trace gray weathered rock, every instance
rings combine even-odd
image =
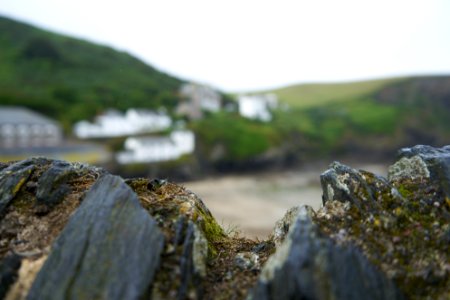
[[[47,171],[45,171],[39,179],[38,182],[36,196],[38,204],[44,204],[48,206],[56,205],[61,202],[66,194],[70,192],[70,187],[66,182],[72,177],[77,174],[75,170],[70,163],[62,161],[54,161],[54,162]]]
[[[140,205],[136,195],[123,181],[120,177],[109,175],[103,175],[94,185],[87,194],[82,204],[71,218],[63,231],[53,245],[52,250],[44,265],[38,274],[28,295],[27,299],[139,299],[147,293],[158,266],[164,241],[163,236],[155,222]]]
[[[185,238],[183,244],[183,252],[180,261],[180,269],[181,281],[177,296],[178,299],[184,299],[188,297],[189,287],[194,285],[196,294],[200,299],[203,292],[200,278],[206,276],[206,268],[207,243],[200,242],[206,249],[197,249],[199,240],[204,240],[204,237],[200,237],[202,234],[193,222],[189,221],[187,225]]]
[[[256,271],[260,270],[259,254],[252,252],[240,252],[235,256],[234,260],[234,264],[239,268],[242,270],[247,270]]]
[[[287,238],[265,265],[258,282],[250,295],[250,299],[368,299],[403,299],[402,295],[392,282],[374,267],[357,249],[347,246],[339,246],[333,243],[331,239],[322,235],[312,221],[306,209],[302,208],[294,226],[290,231]]]
[[[0,171],[0,216],[3,211],[8,205],[34,170],[34,166],[29,164],[27,161],[22,161],[5,168]]]
[[[294,207],[290,208],[285,214],[282,219],[278,220],[275,224],[274,228],[272,232],[271,237],[277,248],[282,242],[283,242],[288,233],[290,229],[293,225],[297,218],[297,216],[300,210],[300,209],[299,205]]]
[[[340,245],[356,245],[359,250],[389,278],[395,281],[398,288],[410,299],[447,299],[449,295],[450,280],[448,276],[450,203],[449,191],[450,177],[450,146],[435,148],[428,146],[411,147],[400,150],[399,160],[389,170],[389,181],[364,171],[357,171],[335,163],[322,177],[325,205],[317,211],[313,220],[327,236]]]
[[[409,178],[413,180],[420,179],[427,179],[430,177],[430,173],[426,164],[419,156],[414,156],[410,157],[403,157],[389,167],[388,172],[388,178],[391,182],[400,180],[404,178]]]
[[[424,145],[418,145],[411,148],[404,148],[399,151],[399,161],[390,168],[389,173],[389,181],[400,180],[403,178],[410,179],[414,179],[419,175],[423,175],[422,177],[429,179],[433,182],[441,186],[446,196],[450,198],[450,144],[441,148],[436,148]],[[420,170],[421,172],[415,171]]]
[[[324,172],[320,177],[323,193],[322,199],[324,204],[329,201],[349,202],[357,207],[360,211],[369,213],[374,210],[380,209],[379,203],[382,198],[389,197],[399,199],[402,197],[394,187],[383,177],[361,170],[356,170],[347,166],[343,165],[338,162],[335,162],[330,165],[330,169]]]

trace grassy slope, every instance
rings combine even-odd
[[[450,137],[450,124],[447,119],[450,112],[450,76],[420,76],[414,77],[394,78],[350,83],[330,84],[314,84],[298,85],[270,91],[278,95],[281,102],[289,104],[291,108],[288,112],[277,112],[274,125],[281,133],[286,134],[286,138],[297,142],[297,149],[308,148],[312,153],[347,152],[357,149],[380,151],[387,151],[401,147],[421,143],[439,146],[447,144]]]
[[[0,105],[4,104],[25,105],[58,119],[68,126],[71,122],[84,118],[88,118],[109,107],[121,109],[134,106],[153,108],[163,104],[170,106],[177,102],[177,90],[182,81],[157,70],[128,54],[103,46],[41,30],[31,26],[2,17],[0,17]]]
[[[289,104],[292,108],[306,108],[318,106],[330,103],[342,102],[358,98],[368,97],[385,86],[406,80],[406,78],[389,78],[387,79],[383,79],[364,81],[341,83],[335,83],[299,84],[273,90],[267,92],[276,94],[281,102]]]

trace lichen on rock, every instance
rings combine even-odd
[[[409,178],[413,180],[422,178],[426,178],[425,179],[430,177],[430,173],[425,162],[418,156],[414,156],[410,158],[406,157],[403,157],[394,164],[389,167],[388,174],[388,181],[395,181],[404,178]]]
[[[329,198],[324,194],[325,204],[315,215],[313,219],[320,229],[337,243],[358,246],[367,258],[396,283],[409,299],[445,299],[450,296],[450,261],[449,244],[446,239],[450,222],[450,204],[447,200],[445,187],[442,183],[443,173],[435,170],[447,170],[450,166],[450,148],[437,149],[420,146],[409,149],[403,149],[399,159],[389,170],[389,181],[368,172],[339,167],[338,171],[344,170],[353,181],[340,182],[338,186],[329,180],[329,174],[336,170],[336,164],[332,165],[321,181],[331,185],[333,190],[342,190],[341,184],[345,184],[348,191],[343,197]],[[368,199],[372,201],[371,205],[365,205]],[[343,207],[343,203],[350,203],[348,207]]]
[[[343,246],[337,245],[329,238],[323,235],[313,221],[311,215],[303,206],[287,238],[265,265],[258,283],[252,292],[251,299],[403,299],[402,295],[395,285],[373,266],[367,260],[362,254],[349,245]]]

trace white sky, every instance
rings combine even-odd
[[[107,45],[130,53],[159,69],[176,76],[213,85],[225,91],[235,91],[258,90],[282,86],[293,83],[355,80],[402,75],[435,74],[450,74],[450,0],[311,0],[307,1],[297,0],[129,0],[125,1],[109,0],[0,0],[0,14],[34,24],[50,30]]]

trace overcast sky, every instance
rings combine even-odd
[[[38,25],[46,29],[107,45],[130,53],[159,69],[176,76],[213,85],[225,91],[259,90],[287,85],[292,83],[357,80],[411,74],[450,74],[450,0],[377,0],[373,1],[355,0],[292,0],[129,0],[125,1],[103,0],[0,0],[0,14]]]

